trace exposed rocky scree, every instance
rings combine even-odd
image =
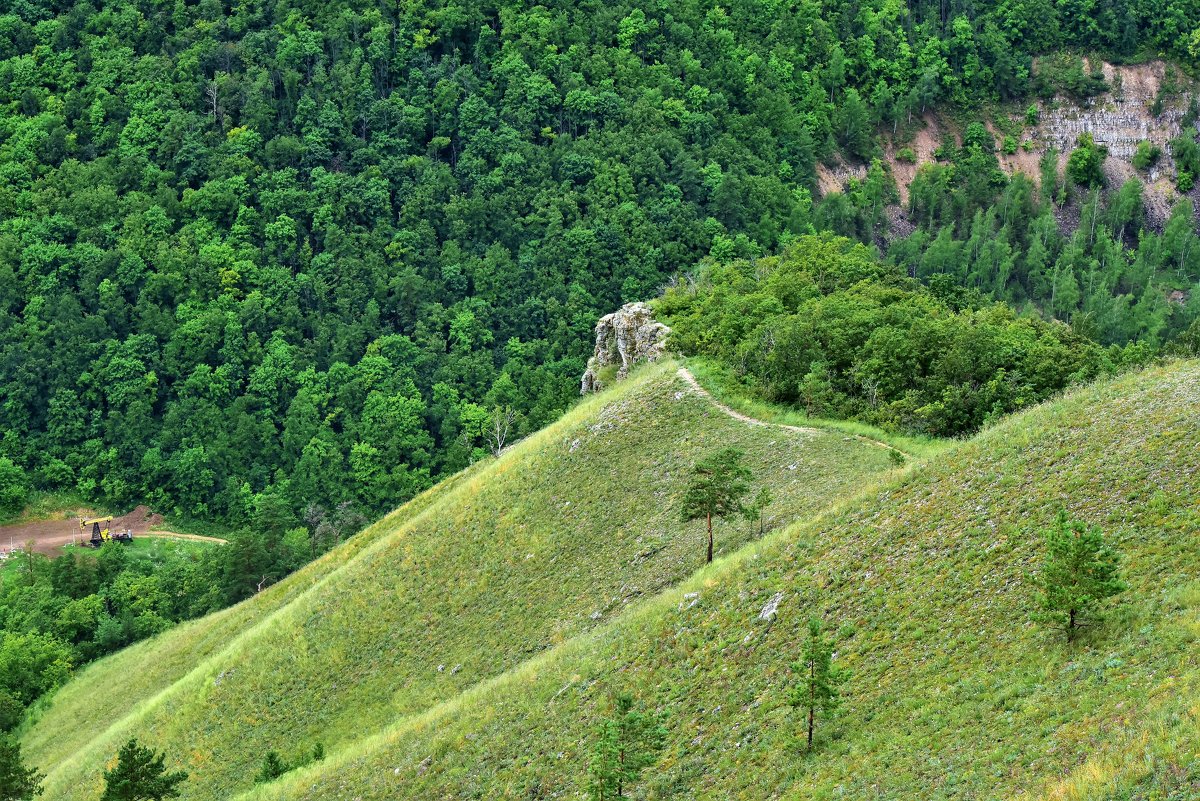
[[[1041,113],[1040,122],[1026,133],[1034,149],[1000,157],[1002,166],[1010,172],[1021,171],[1036,179],[1040,157],[1051,146],[1059,152],[1059,170],[1064,172],[1069,155],[1081,134],[1089,133],[1109,152],[1104,167],[1108,187],[1114,190],[1129,178],[1138,177],[1145,186],[1145,198],[1148,221],[1156,229],[1164,225],[1178,196],[1174,186],[1175,165],[1167,142],[1183,133],[1182,122],[1195,86],[1182,85],[1180,93],[1166,102],[1157,117],[1151,111],[1165,76],[1166,66],[1162,61],[1139,65],[1120,66],[1104,63],[1100,67],[1111,90],[1082,106],[1061,98],[1054,104],[1039,103]],[[1132,164],[1138,143],[1144,139],[1162,150],[1161,161],[1145,173],[1139,173]]]
[[[605,387],[600,374],[607,372],[605,368],[616,366],[615,381],[624,378],[636,363],[657,361],[665,352],[666,340],[671,328],[654,319],[652,310],[644,303],[638,302],[625,305],[617,311],[601,317],[595,328],[596,336],[594,354],[589,360],[581,382],[581,394],[598,391]]]
[[[1163,226],[1178,195],[1173,185],[1174,167],[1166,142],[1182,133],[1181,123],[1191,97],[1197,90],[1195,84],[1179,76],[1180,93],[1166,101],[1157,117],[1151,111],[1165,76],[1167,65],[1160,61],[1136,65],[1100,64],[1110,90],[1083,104],[1062,95],[1050,102],[1036,101],[1040,113],[1038,124],[1024,127],[1020,140],[1030,144],[1011,155],[999,152],[1004,138],[992,125],[987,126],[996,137],[998,158],[1003,169],[1010,173],[1022,172],[1037,182],[1041,157],[1051,146],[1058,151],[1060,173],[1064,168],[1080,134],[1091,133],[1096,142],[1109,150],[1104,166],[1109,187],[1113,190],[1135,174],[1144,182],[1148,221],[1154,229]],[[908,187],[920,165],[935,161],[934,151],[957,126],[933,113],[924,116],[924,126],[909,140],[885,143],[884,156],[896,181],[902,206],[907,203]],[[842,191],[850,178],[865,179],[866,166],[841,164],[833,167],[818,165],[818,179],[821,192]],[[1147,173],[1138,173],[1131,164],[1138,142],[1145,140],[1163,149],[1162,160]],[[911,226],[898,213],[892,221],[895,235],[907,235]],[[914,152],[915,162],[899,161],[895,155],[906,146]],[[1010,111],[1015,116],[1022,111],[1016,107]],[[961,141],[961,131],[954,138]]]

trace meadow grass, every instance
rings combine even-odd
[[[668,718],[669,746],[632,798],[830,799],[1192,799],[1200,792],[1200,663],[1196,658],[1200,621],[1200,428],[1193,417],[1200,398],[1200,363],[1165,365],[1085,388],[1013,418],[920,466],[866,483],[861,495],[746,547],[597,628],[441,703],[333,751],[327,760],[244,795],[242,799],[573,798],[585,788],[589,743],[615,692],[629,691]],[[1101,527],[1124,554],[1128,590],[1103,624],[1072,645],[1029,620],[1034,594],[1027,577],[1041,559],[1040,531],[1060,508]],[[799,717],[786,702],[807,619],[819,615],[837,633],[836,662],[848,673],[841,714],[819,726],[817,752],[804,754]],[[785,596],[773,623],[757,619],[764,603],[780,591]]]
[[[315,565],[280,587],[275,598],[257,599],[183,628],[108,660],[107,669],[170,661],[173,666],[101,716],[69,726],[103,692],[81,676],[61,691],[24,737],[31,761],[49,772],[46,792],[58,799],[92,798],[100,791],[100,769],[122,739],[132,733],[161,749],[192,774],[184,798],[225,798],[250,788],[262,757],[269,749],[295,760],[319,742],[334,752],[404,717],[421,715],[596,629],[692,575],[703,562],[703,525],[680,522],[679,504],[692,464],[724,446],[740,447],[759,485],[769,486],[776,499],[766,514],[777,529],[794,520],[809,518],[895,466],[882,448],[833,433],[800,433],[733,420],[687,386],[669,362],[642,370],[607,392],[584,401],[564,418],[436,492],[421,509],[377,523],[375,534],[348,554],[335,549],[331,570]],[[754,538],[744,520],[717,525],[717,554],[735,554]],[[67,727],[86,734],[87,751],[64,749],[53,741]]]

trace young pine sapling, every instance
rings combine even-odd
[[[725,448],[710,458],[696,464],[693,469],[693,479],[686,492],[683,500],[682,517],[684,522],[705,519],[707,529],[707,563],[712,563],[714,550],[713,519],[745,513],[742,500],[749,491],[750,470],[742,464],[743,452],[732,448]]]
[[[1128,588],[1119,575],[1119,553],[1106,542],[1100,528],[1069,519],[1065,510],[1060,510],[1054,523],[1044,532],[1045,556],[1040,572],[1031,580],[1039,590],[1036,609],[1032,616],[1034,620],[1064,630],[1068,644],[1073,641],[1080,628],[1099,622],[1103,616],[1103,603]]]
[[[188,779],[188,774],[183,771],[168,772],[165,767],[165,756],[139,744],[136,738],[131,738],[120,748],[117,765],[111,770],[104,771],[105,789],[100,801],[159,801],[176,797],[180,794],[179,785]]]
[[[645,713],[635,707],[632,695],[622,694],[616,697],[614,716],[601,724],[590,767],[589,801],[604,801],[624,797],[624,790],[636,781],[644,769],[654,764],[665,744],[667,732],[659,716]]]
[[[823,635],[820,621],[813,617],[808,624],[808,636],[801,661],[794,663],[792,667],[800,681],[791,690],[789,701],[792,706],[805,712],[806,720],[807,750],[812,751],[816,722],[818,715],[826,717],[832,715],[838,708],[841,677],[833,664],[833,646]]]

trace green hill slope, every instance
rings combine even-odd
[[[58,690],[51,703],[40,703],[33,716],[36,723],[26,734],[26,746],[49,766],[66,759],[79,745],[62,737],[64,731],[101,732],[114,721],[124,716],[141,703],[153,698],[200,662],[221,650],[239,632],[290,602],[387,533],[403,524],[456,487],[473,470],[465,470],[417,497],[297,573],[236,606],[178,626],[152,640],[139,642],[89,667],[77,680]]]
[[[399,719],[390,729],[247,796],[254,799],[569,798],[584,788],[589,741],[614,692],[628,690],[668,715],[669,747],[634,796],[694,798],[1193,798],[1200,791],[1199,664],[1195,658],[1200,625],[1200,487],[1200,429],[1194,417],[1200,397],[1200,364],[1187,362],[1147,371],[1084,390],[1011,419],[921,468],[867,489],[861,499],[750,546],[598,629],[422,714]],[[1024,577],[1040,558],[1037,529],[1061,507],[1105,529],[1124,553],[1129,590],[1111,622],[1071,648],[1027,621],[1031,591]],[[805,757],[786,694],[808,616],[823,615],[838,631],[837,662],[849,671],[843,714],[820,730],[820,751]],[[779,592],[784,596],[773,624],[758,619],[764,604]]]
[[[102,763],[130,733],[163,747],[192,774],[185,798],[223,798],[250,787],[264,752],[273,749],[292,759],[321,742],[332,752],[404,716],[422,712],[607,622],[631,603],[669,588],[692,573],[703,560],[701,529],[678,520],[678,502],[692,462],[730,444],[743,449],[757,481],[768,485],[778,499],[769,512],[784,521],[809,517],[892,464],[886,449],[839,434],[753,425],[729,417],[664,363],[588,401],[562,420],[398,514],[260,598],[95,665],[62,691],[24,737],[30,761],[48,770],[47,795],[57,799],[92,799],[99,793]],[[112,678],[139,671],[144,664],[153,672],[131,692],[122,691],[120,706],[104,700]],[[749,539],[744,524],[735,521],[718,529],[718,553],[732,553]]]

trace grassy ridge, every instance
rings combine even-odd
[[[584,786],[588,741],[614,690],[630,690],[669,715],[670,746],[634,797],[731,798],[1008,798],[1185,799],[1200,794],[1200,665],[1194,660],[1200,629],[1200,431],[1193,414],[1200,400],[1200,364],[1190,361],[1153,369],[1088,389],[1013,418],[900,478],[867,489],[863,500],[771,536],[636,608],[612,623],[435,709],[404,720],[314,766],[246,796],[255,799],[571,797]],[[1070,649],[1026,619],[1031,595],[1025,576],[1040,558],[1037,531],[1060,507],[1103,527],[1124,552],[1130,590],[1107,625]],[[850,673],[843,715],[820,730],[821,752],[803,756],[796,718],[784,701],[807,618],[820,614],[838,629],[837,660]],[[778,591],[786,594],[773,625],[757,619],[760,608]]]
[[[140,642],[88,666],[48,701],[44,701],[34,708],[24,734],[25,748],[36,763],[49,766],[64,763],[79,749],[76,740],[62,737],[64,731],[102,732],[107,726],[159,694],[197,664],[219,651],[237,634],[257,620],[287,604],[369,545],[385,532],[392,531],[456,485],[469,470],[430,489],[303,569],[245,602],[197,620],[186,622],[150,640]]]
[[[93,747],[61,761],[45,762],[52,734],[103,690],[71,684],[26,739],[32,761],[51,769],[46,792],[57,799],[90,798],[98,791],[100,764],[130,730],[166,749],[192,773],[187,798],[225,797],[249,787],[264,752],[273,748],[292,759],[319,741],[334,749],[483,682],[610,620],[628,605],[658,593],[691,574],[703,560],[701,530],[678,521],[678,500],[692,462],[727,444],[743,449],[758,482],[769,485],[777,499],[769,514],[784,521],[810,516],[891,463],[885,450],[838,434],[804,434],[734,421],[693,392],[664,363],[583,404],[562,420],[464,478],[416,514],[380,527],[373,541],[354,554],[322,578],[304,571],[292,586],[290,603],[269,605],[229,611],[241,618],[204,631],[224,647],[193,654],[174,644],[176,682],[138,694],[142,704],[112,727],[98,726],[88,738]],[[743,522],[718,528],[718,552],[731,553],[750,539]],[[133,657],[133,665],[159,660],[154,641]]]

